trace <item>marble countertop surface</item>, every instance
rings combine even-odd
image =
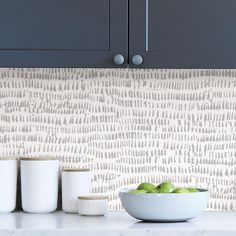
[[[104,217],[85,217],[74,214],[68,214],[61,212],[57,212],[49,214],[29,214],[21,212],[10,213],[8,214],[0,214],[0,236],[71,236],[149,236],[236,236],[236,212],[205,212],[200,216],[188,222],[176,223],[149,223],[141,222],[131,217],[126,213],[122,211],[116,211],[110,212]]]

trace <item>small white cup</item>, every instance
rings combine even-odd
[[[95,195],[92,195],[88,196],[79,196],[78,199],[78,212],[80,215],[89,216],[102,216],[106,214],[108,210],[108,196],[101,196]]]
[[[5,213],[14,211],[14,210],[16,206],[16,198],[17,182],[18,162],[16,159],[1,159],[0,162],[0,213]]]
[[[22,158],[20,162],[21,168],[21,182],[22,202],[22,206],[24,211],[31,213],[49,213],[55,211],[57,207],[58,197],[58,191],[59,169],[59,160],[51,158]]]
[[[91,182],[91,173],[89,169],[63,169],[62,172],[62,210],[68,213],[78,213],[77,200],[78,195],[86,195],[90,194]]]

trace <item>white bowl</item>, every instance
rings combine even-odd
[[[147,221],[170,222],[185,221],[195,217],[203,212],[207,206],[209,198],[209,190],[199,189],[199,192],[193,193],[178,193],[163,194],[157,193],[135,194],[129,194],[130,189],[123,189],[119,194],[122,204],[126,211],[132,216],[137,219]]]

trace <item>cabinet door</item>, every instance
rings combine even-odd
[[[236,68],[236,0],[130,0],[130,59],[132,67],[161,68]],[[132,62],[133,55],[138,55],[142,56],[143,60],[134,60],[135,66]]]
[[[113,61],[113,57],[117,54],[121,54],[124,58],[124,63],[119,65],[119,67],[127,67],[128,43],[128,4],[127,0],[32,0],[0,0],[0,66],[3,67],[116,67]]]

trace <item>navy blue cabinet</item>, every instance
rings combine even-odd
[[[0,0],[0,66],[3,67],[100,67],[127,67],[128,47],[128,0]],[[119,55],[118,60],[114,60],[115,55]]]
[[[130,0],[129,31],[129,50],[130,66],[137,68],[231,68],[236,68],[236,0]]]
[[[236,0],[0,0],[0,67],[111,67],[118,68],[122,67],[141,68],[236,68]]]

